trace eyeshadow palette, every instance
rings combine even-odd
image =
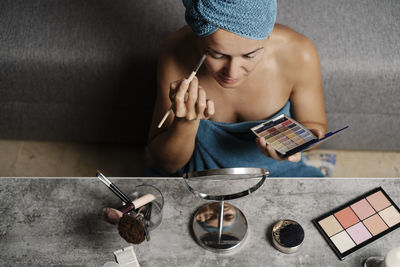
[[[392,231],[400,226],[400,210],[381,187],[379,187],[352,201],[312,221],[341,261],[348,255]]]
[[[324,141],[341,131],[348,128],[348,126],[334,132],[330,132],[320,139],[304,126],[293,119],[283,114],[263,123],[251,128],[254,134],[261,138],[265,139],[267,144],[271,145],[278,153],[282,157],[287,157],[301,151],[307,149],[316,144]]]

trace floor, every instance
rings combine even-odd
[[[132,177],[144,175],[145,165],[144,151],[134,147],[56,142],[21,141],[11,140],[0,140],[0,177],[94,177],[97,169],[107,176],[114,177]],[[332,155],[336,157],[335,165],[330,163],[330,175],[334,177],[400,177],[400,152],[378,151],[354,151],[317,149],[306,153],[305,157],[310,159],[310,164],[320,164],[319,158]]]

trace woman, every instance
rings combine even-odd
[[[319,170],[302,164],[300,152],[286,159],[282,159],[273,148],[266,144],[264,139],[258,138],[250,132],[250,128],[279,114],[289,115],[310,129],[320,138],[325,134],[327,127],[324,105],[320,66],[317,51],[309,39],[289,28],[275,23],[276,13],[276,0],[227,1],[209,0],[183,0],[186,10],[185,17],[188,25],[171,34],[164,44],[159,58],[158,71],[158,92],[148,142],[148,151],[153,164],[148,174],[156,176],[173,175],[181,175],[185,172],[206,169],[237,167],[260,167],[268,169],[271,176],[322,176]],[[206,57],[203,66],[190,83],[186,79],[204,53]],[[156,126],[173,102],[173,112],[159,130]]]

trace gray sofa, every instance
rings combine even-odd
[[[1,0],[0,5],[0,138],[126,144],[144,146],[154,103],[156,62],[159,46],[166,35],[184,25],[184,9],[180,0],[89,0],[83,1],[67,0]],[[333,130],[346,125],[351,125],[347,131],[322,146],[326,148],[382,150],[400,150],[400,32],[400,0],[278,0],[278,22],[287,25],[309,37],[317,47],[321,61],[329,128]]]

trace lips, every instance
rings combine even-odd
[[[220,73],[219,78],[223,83],[230,84],[234,84],[238,82],[240,80],[238,79],[233,79],[227,76],[221,74]]]

